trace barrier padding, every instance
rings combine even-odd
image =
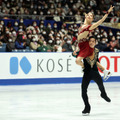
[[[79,78],[45,78],[41,79],[43,78],[37,79],[1,79],[0,81],[0,85],[22,85],[37,84],[58,84],[73,83],[81,83],[82,82],[82,78],[81,77]],[[117,77],[112,76],[106,81],[103,82],[120,82],[120,78],[118,75]],[[95,82],[93,80],[90,82]]]

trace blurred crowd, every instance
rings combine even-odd
[[[5,45],[5,50],[10,52],[11,51],[23,50],[26,51],[26,49],[41,52],[72,52],[72,51],[77,49],[77,43],[76,38],[77,40],[78,30],[79,26],[83,23],[85,13],[90,12],[94,13],[95,17],[94,21],[96,21],[100,19],[106,12],[109,8],[111,4],[115,6],[114,11],[111,12],[106,20],[106,22],[116,23],[120,22],[120,10],[119,12],[120,6],[120,1],[118,0],[3,0],[1,5],[0,6],[0,15],[1,13],[0,19],[1,17],[0,24],[0,48]],[[96,40],[97,38],[97,43],[96,47],[101,51],[116,51],[120,49],[120,31],[113,33],[112,28],[107,31],[103,29],[95,28],[97,29],[93,30],[90,36],[95,36]],[[41,24],[39,24],[35,21],[27,26],[23,23],[25,19],[39,20]],[[6,26],[4,19],[13,19],[15,20],[14,25],[9,21]],[[44,22],[44,20],[54,20],[55,22],[52,26],[49,22],[46,26]],[[58,21],[62,21],[61,29],[58,29],[58,25],[57,22],[60,22]],[[69,24],[68,28],[65,22],[70,22],[73,21],[73,24]],[[75,24],[78,23],[80,24]]]
[[[62,25],[60,30],[57,29],[58,25],[56,22],[53,24],[53,28],[49,22],[46,27],[44,24],[44,22],[45,21],[41,20],[39,26],[36,21],[33,21],[33,23],[27,26],[24,25],[24,19],[21,18],[19,22],[15,21],[13,27],[10,21],[6,26],[3,20],[0,21],[0,46],[3,46],[3,44],[6,44],[6,51],[11,52],[9,51],[22,50],[30,49],[39,52],[71,52],[77,49],[77,38],[79,25],[75,23],[73,24],[69,24],[68,28],[67,26],[64,22]],[[107,31],[105,31],[102,27],[101,29],[97,28],[91,32],[90,36],[96,36],[94,37],[98,40],[97,41],[96,47],[101,51],[116,51],[120,49],[120,30],[113,34],[112,28]]]
[[[120,1],[118,0],[3,0],[2,3],[1,7],[0,5],[0,10],[1,18],[7,18],[16,19],[20,19],[22,14],[23,17],[24,15],[24,19],[30,19],[47,20],[64,21],[64,22],[69,21],[76,21],[83,22],[83,17],[86,12],[93,12],[95,15],[95,21],[96,21],[102,17],[109,8],[111,4],[115,6],[114,11],[110,13],[109,18],[105,21],[108,22],[116,23],[120,22]],[[33,15],[34,16],[29,16],[29,15]],[[7,16],[10,15],[12,16]]]

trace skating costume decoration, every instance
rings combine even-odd
[[[95,52],[94,59],[92,60],[88,57],[85,58],[88,63],[91,67],[92,69],[93,67],[96,62],[98,58],[98,55],[99,51],[96,47],[94,51]]]
[[[92,54],[94,50],[94,48],[90,48],[89,44],[89,40],[88,42],[87,38],[82,38],[84,39],[80,39],[78,46],[79,46],[80,51],[78,55],[80,57],[84,57],[85,58],[91,55],[92,55]],[[81,30],[80,31],[81,27],[79,29],[78,35],[84,32],[85,31],[89,31],[90,34],[91,30],[89,30],[89,29],[91,25],[87,25],[89,26],[85,27]]]

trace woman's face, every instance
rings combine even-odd
[[[92,48],[94,48],[96,44],[96,42],[95,38],[90,38],[89,42],[89,46]]]
[[[91,23],[93,20],[93,15],[90,11],[86,16],[86,19],[88,23]]]

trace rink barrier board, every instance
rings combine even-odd
[[[25,85],[40,84],[68,84],[66,83],[70,84],[77,83],[81,83],[82,81],[82,77],[78,78],[49,78],[35,79],[10,79],[2,80],[1,78],[0,83],[0,85]],[[119,76],[114,76],[116,77],[112,76],[106,81],[103,80],[103,82],[120,82]],[[92,81],[91,79],[91,83],[94,83],[93,79]]]
[[[15,53],[17,52],[11,53],[6,53],[0,53],[0,67],[1,65],[0,74],[0,85],[16,85],[35,84],[52,84],[71,83],[81,83],[82,77],[83,77],[83,73],[81,73],[81,67],[77,65],[76,66],[75,59],[77,58],[72,57],[71,53],[70,52],[58,53],[52,52],[54,53]],[[100,62],[104,67],[112,72],[112,75],[107,82],[119,82],[120,80],[120,52],[100,52],[99,56],[99,60]],[[100,72],[100,74],[103,78],[103,73]]]

